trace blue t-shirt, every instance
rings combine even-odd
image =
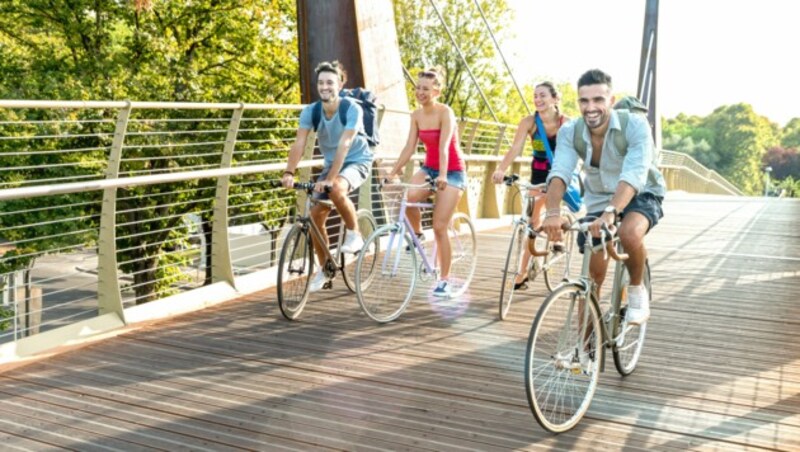
[[[323,110],[317,134],[318,144],[323,155],[325,167],[330,167],[334,159],[342,133],[346,130],[356,130],[357,134],[353,138],[349,151],[344,161],[343,166],[355,163],[371,164],[373,155],[363,134],[362,116],[363,112],[360,106],[354,102],[350,102],[350,106],[346,111],[346,123],[344,127],[338,116],[339,112],[338,107],[333,117],[327,119]],[[313,130],[312,112],[314,103],[308,105],[301,111],[299,125],[301,129]]]

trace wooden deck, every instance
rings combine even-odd
[[[429,301],[422,290],[403,317],[389,325],[376,325],[360,312],[353,296],[338,288],[313,297],[299,321],[287,322],[280,315],[273,290],[182,317],[0,374],[0,443],[3,449],[139,450],[329,449],[484,450],[533,449],[572,450],[685,450],[800,449],[800,231],[800,202],[790,200],[672,195],[665,205],[666,217],[648,238],[655,297],[644,354],[636,372],[623,380],[609,365],[587,416],[575,430],[558,436],[543,432],[527,407],[522,373],[524,348],[531,320],[546,291],[538,280],[512,308],[509,320],[497,321],[497,291],[508,236],[504,229],[480,233],[478,275],[467,295],[447,304]]]

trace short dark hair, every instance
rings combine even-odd
[[[578,83],[578,88],[589,85],[600,84],[607,84],[609,88],[612,88],[612,80],[611,76],[599,69],[591,69],[586,72],[579,78]]]
[[[318,64],[314,71],[318,75],[322,72],[329,72],[337,75],[341,82],[345,83],[347,79],[346,70],[345,72],[343,65],[337,60],[330,62],[324,61]]]

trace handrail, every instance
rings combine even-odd
[[[110,330],[131,322],[156,318],[217,302],[273,284],[280,242],[292,217],[293,207],[303,200],[276,187],[303,105],[220,103],[106,101],[0,100],[0,113],[9,113],[0,123],[0,152],[9,162],[0,173],[0,200],[4,206],[0,219],[0,290],[8,305],[19,309],[14,315],[13,343],[2,343],[10,334],[0,330],[0,363],[74,340],[78,336]],[[521,208],[506,197],[505,187],[487,182],[507,149],[517,126],[462,117],[458,128],[467,166],[468,189],[459,208],[474,217],[496,217]],[[740,195],[732,185],[685,154],[662,151],[662,166],[671,189]],[[381,196],[372,196],[372,182],[359,190],[359,207],[372,209],[378,222],[385,221],[391,210]],[[313,157],[315,139],[311,136],[298,168],[303,179],[323,161]],[[525,174],[529,167],[530,157],[517,157],[508,171]],[[397,158],[397,153],[377,149],[376,164],[385,166]],[[97,294],[86,294],[86,275],[97,275]],[[41,261],[51,273],[30,278]],[[416,153],[408,164],[406,177],[423,155]],[[408,111],[383,108],[383,113],[408,116]],[[60,264],[79,257],[88,264]],[[202,114],[188,115],[179,110],[208,110]],[[39,323],[29,324],[35,314],[43,318]],[[220,134],[219,140],[207,140],[210,133]],[[52,287],[53,281],[65,281],[65,286]],[[37,198],[35,204],[18,201]]]

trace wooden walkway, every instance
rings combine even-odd
[[[140,450],[251,450],[310,449],[498,450],[521,449],[576,450],[711,450],[800,449],[800,231],[800,202],[794,200],[673,195],[664,206],[667,216],[649,237],[655,299],[644,354],[636,372],[623,380],[609,365],[587,416],[572,432],[554,436],[541,430],[527,407],[522,372],[525,343],[532,317],[546,292],[540,280],[513,307],[508,321],[497,321],[497,297],[501,263],[507,244],[505,229],[480,233],[478,274],[467,296],[446,304],[428,302],[422,291],[399,322],[379,326],[361,314],[353,296],[339,289],[314,296],[299,321],[287,322],[280,315],[273,290],[146,328],[0,374],[0,444],[2,449]]]

